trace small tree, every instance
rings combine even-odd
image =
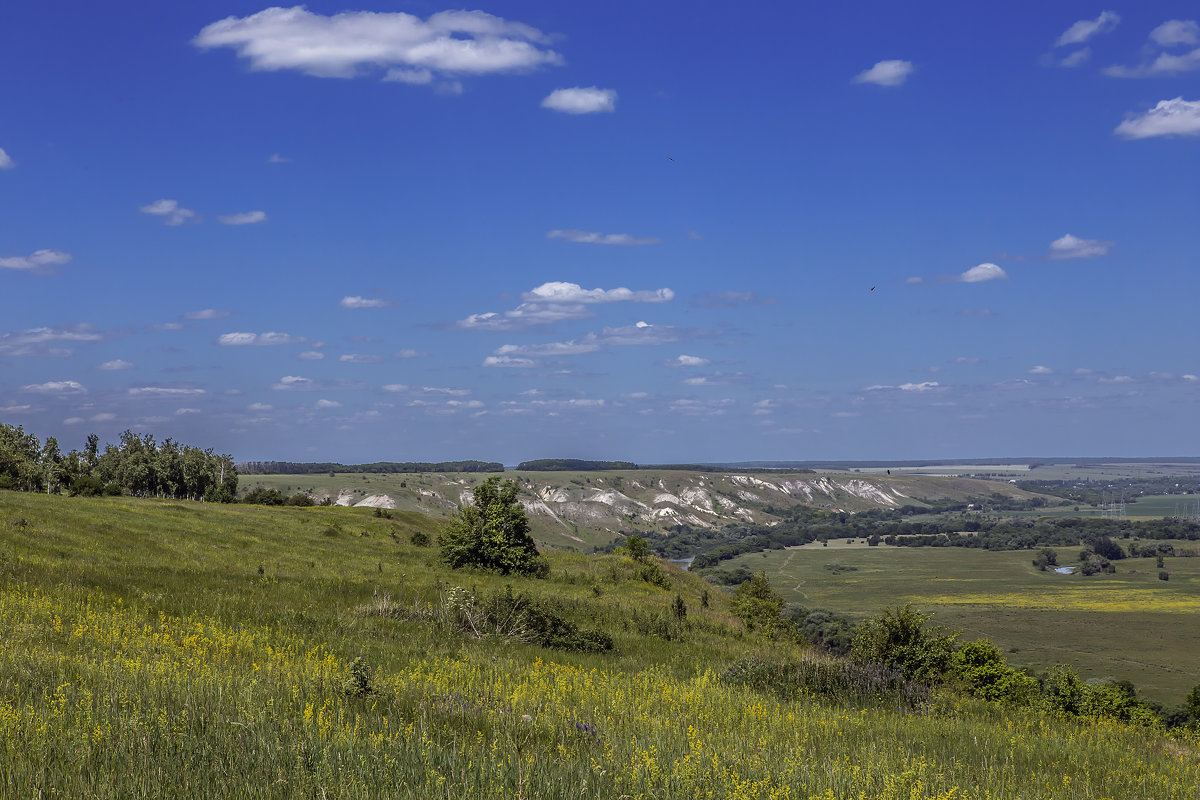
[[[855,629],[850,655],[851,660],[860,663],[879,663],[902,671],[912,679],[927,683],[941,680],[950,668],[958,632],[944,633],[942,626],[926,626],[931,616],[906,605],[895,609],[886,608],[877,616],[862,623]]]
[[[649,556],[649,549],[645,539],[635,534],[628,537],[625,547],[631,557],[637,561],[645,561]]]
[[[538,552],[536,545],[529,533],[530,525],[523,507],[517,499],[519,488],[517,482],[492,476],[473,490],[473,504],[464,507],[452,517],[447,529],[439,538],[443,561],[453,568],[476,566],[506,574],[514,573],[536,577],[546,577],[550,566]]]
[[[734,593],[731,604],[732,609],[750,631],[760,627],[770,632],[780,624],[784,600],[771,586],[765,572],[760,571],[738,586]]]

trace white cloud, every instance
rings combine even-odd
[[[1096,35],[1110,32],[1120,23],[1120,16],[1113,11],[1103,11],[1096,20],[1080,20],[1071,25],[1056,41],[1055,46],[1060,46],[1085,43]]]
[[[607,113],[614,112],[617,99],[617,91],[609,89],[594,87],[579,87],[559,89],[552,92],[542,100],[541,107],[570,114]]]
[[[92,422],[110,422],[116,419],[116,414],[109,412],[103,412],[92,415],[88,420]]]
[[[655,345],[676,342],[682,337],[681,331],[673,326],[655,326],[640,320],[635,325],[603,329],[599,339],[602,344],[622,346]]]
[[[68,252],[52,249],[42,249],[34,252],[27,256],[6,257],[0,258],[0,268],[14,269],[42,274],[51,274],[54,266],[63,265],[71,261],[72,257]]]
[[[337,401],[333,401],[325,399],[319,399],[316,404],[316,408],[324,409],[339,408],[342,404]]]
[[[278,153],[274,153],[267,158],[266,162],[270,164],[278,164],[291,163],[292,159],[285,157]]]
[[[1088,47],[1084,47],[1075,51],[1064,57],[1058,62],[1059,66],[1070,68],[1081,66],[1089,60],[1091,55],[1091,49]]]
[[[232,312],[219,310],[208,308],[184,313],[183,318],[190,320],[211,320],[230,316]]]
[[[1173,75],[1200,69],[1200,48],[1180,55],[1165,53],[1159,54],[1153,61],[1133,67],[1118,65],[1107,67],[1102,70],[1103,74],[1111,77],[1124,78],[1135,78],[1150,77],[1162,75]]]
[[[1088,258],[1106,255],[1108,251],[1115,243],[1110,241],[1104,241],[1079,238],[1069,234],[1067,234],[1049,244],[1049,258],[1057,260],[1062,260],[1082,258]]]
[[[408,391],[409,387],[404,384],[389,384],[381,387],[384,391],[398,393]]]
[[[216,341],[219,346],[271,346],[306,342],[303,337],[295,337],[287,333],[273,332],[255,333],[245,332],[233,332],[220,335]]]
[[[63,425],[76,425],[84,423],[86,421],[81,417],[71,417],[63,420]],[[0,411],[4,411],[7,409],[0,408]]]
[[[394,68],[387,71],[382,80],[386,82],[397,82],[415,85],[423,85],[431,83],[433,79],[433,75],[428,69],[414,69]]]
[[[135,365],[130,362],[119,359],[115,359],[99,364],[96,369],[106,371],[118,371],[133,369]]]
[[[321,360],[325,358],[324,354],[318,351],[305,351],[298,354],[297,358],[304,360]]]
[[[472,315],[454,324],[459,328],[498,331],[511,331],[535,325],[548,324],[564,320],[588,318],[594,314],[587,307],[591,304],[621,302],[662,303],[674,299],[674,292],[669,289],[642,291],[633,291],[626,288],[585,290],[577,284],[562,282],[548,282],[522,295],[526,302],[513,309],[502,313],[492,312]]]
[[[339,361],[347,363],[364,364],[372,364],[381,362],[382,358],[376,355],[364,354],[344,354],[339,357]]]
[[[404,348],[393,353],[393,357],[400,359],[420,358],[426,356],[426,352],[416,350],[409,348]]]
[[[182,388],[145,386],[147,387],[137,387],[128,389],[128,394],[135,397],[178,397],[203,395],[207,393],[206,390],[197,388]]]
[[[914,66],[911,62],[903,60],[885,60],[878,62],[872,67],[860,73],[853,79],[853,83],[869,83],[882,86],[892,87],[902,85],[914,70]]]
[[[1041,365],[1037,365],[1028,370],[1028,374],[1044,375],[1053,374],[1053,370],[1051,368]]]
[[[90,325],[80,324],[75,326],[43,327],[13,331],[0,335],[0,356],[70,356],[72,351],[55,347],[55,344],[99,341],[105,338],[103,334]]]
[[[193,408],[179,408],[174,412],[176,416],[179,416],[201,413],[201,409]]]
[[[1158,136],[1187,135],[1200,135],[1200,101],[1184,101],[1181,96],[1171,100],[1160,101],[1154,108],[1142,114],[1131,114],[1115,129],[1114,134],[1130,139],[1140,139]]]
[[[3,148],[0,148],[0,169],[10,169],[16,166],[15,162],[11,158],[5,151]]]
[[[326,17],[298,6],[291,8],[269,8],[244,18],[232,16],[204,27],[192,42],[199,48],[229,47],[251,62],[251,69],[264,71],[295,70],[317,77],[349,78],[382,69],[388,71],[384,79],[418,83],[423,72],[448,75],[483,74],[528,71],[541,66],[564,63],[560,55],[544,46],[549,38],[535,28],[478,11],[442,11],[424,19],[405,13],[348,11]]]
[[[189,209],[181,207],[177,201],[172,199],[161,199],[139,208],[141,212],[149,215],[162,217],[165,224],[169,226],[180,226],[190,219],[196,216],[195,212]]]
[[[266,213],[260,210],[259,210],[220,216],[217,218],[220,223],[228,225],[244,225],[261,223],[267,221],[267,217]]]
[[[470,389],[449,387],[435,387],[425,386],[420,389],[421,393],[429,395],[444,395],[460,397],[471,394]]]
[[[892,390],[921,393],[931,391],[941,387],[940,383],[935,381],[927,381],[918,383],[906,383],[898,385],[874,385],[865,387],[865,391],[875,391]]]
[[[1200,44],[1200,24],[1193,20],[1168,20],[1150,32],[1150,39],[1163,47]]]
[[[911,285],[920,285],[925,283],[924,277],[916,276],[911,276],[905,279],[905,283]]]
[[[83,385],[73,380],[67,380],[65,381],[52,381],[40,384],[36,384],[26,385],[22,387],[22,391],[33,393],[65,395],[85,393],[87,391]]]
[[[688,355],[680,355],[670,363],[669,361],[670,366],[681,367],[692,367],[705,366],[710,363],[709,359]]]
[[[600,288],[585,290],[578,284],[563,282],[547,282],[524,294],[523,299],[534,302],[569,303],[599,303],[622,302],[657,303],[670,302],[674,297],[674,292],[668,288],[655,290],[635,291],[622,287],[606,290]]]
[[[489,367],[501,367],[524,368],[536,366],[536,362],[528,358],[517,358],[505,356],[487,356],[482,363],[482,366]]]
[[[627,234],[607,234],[571,229],[560,230],[556,229],[548,232],[546,236],[551,239],[562,239],[570,242],[622,246],[643,246],[660,244],[662,240],[654,237],[637,237]]]
[[[601,348],[597,342],[595,334],[589,334],[580,340],[576,340],[530,345],[503,345],[495,350],[494,354],[498,356],[513,356],[546,357],[574,355],[593,352]]]
[[[1180,377],[1185,381],[1192,382],[1200,381],[1200,376],[1192,374],[1184,374]]]
[[[960,275],[959,280],[966,283],[972,283],[983,282],[1000,279],[1005,279],[1008,277],[1004,270],[996,264],[990,263],[982,263],[965,271]]]
[[[366,298],[359,296],[345,296],[337,303],[340,307],[348,309],[379,308],[390,306],[392,302],[379,298]]]
[[[273,405],[257,402],[249,405],[247,408],[252,411],[269,411],[273,409]]]

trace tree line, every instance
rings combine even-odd
[[[118,444],[106,443],[101,451],[99,436],[88,434],[83,450],[72,450],[64,454],[56,437],[49,437],[43,442],[20,426],[0,425],[0,489],[94,496],[106,494],[229,502],[236,502],[238,472],[231,456],[180,443],[169,437],[158,443],[151,434],[138,435],[130,430],[123,431]]]
[[[363,464],[346,465],[335,462],[308,462],[258,461],[244,462],[237,465],[241,474],[290,474],[357,473],[387,474],[400,473],[448,473],[471,472],[504,472],[504,465],[498,462],[488,462],[472,460],[444,462],[378,462]]]

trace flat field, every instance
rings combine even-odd
[[[884,606],[909,603],[935,615],[936,622],[963,631],[965,639],[985,637],[995,642],[1014,665],[1041,671],[1057,663],[1073,663],[1084,678],[1130,679],[1145,696],[1168,705],[1179,704],[1188,691],[1200,681],[1200,558],[1166,558],[1169,581],[1160,580],[1154,558],[1117,561],[1117,574],[1088,576],[1039,572],[1032,565],[1033,551],[996,552],[959,548],[870,547],[843,542],[826,548],[816,545],[745,555],[726,563],[766,572],[772,584],[791,602],[867,617]],[[1077,549],[1058,549],[1060,565],[1076,563]],[[833,564],[856,569],[834,571]]]

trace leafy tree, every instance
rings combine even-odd
[[[940,681],[949,671],[958,632],[945,633],[943,627],[926,625],[932,617],[906,605],[895,609],[885,607],[879,615],[863,622],[856,628],[850,654],[851,660],[860,663],[879,663],[902,671],[912,679],[927,683]]]
[[[546,577],[550,566],[539,553],[529,532],[530,526],[523,507],[517,499],[519,488],[517,482],[492,476],[473,490],[473,504],[465,506],[453,516],[446,530],[439,538],[443,561],[453,568],[476,566],[506,574],[514,573],[536,577]]]
[[[963,645],[955,651],[952,660],[952,667],[955,677],[967,685],[968,691],[977,696],[989,700],[1014,703],[1022,703],[1038,692],[1038,683],[1032,677],[1010,668],[996,646],[990,640],[979,640]]]
[[[628,537],[625,547],[631,557],[638,561],[645,561],[649,555],[649,549],[645,539],[635,534]]]
[[[769,632],[779,627],[784,603],[783,597],[771,587],[765,572],[761,571],[753,574],[751,578],[738,586],[731,601],[731,608],[750,631],[761,628]]]

